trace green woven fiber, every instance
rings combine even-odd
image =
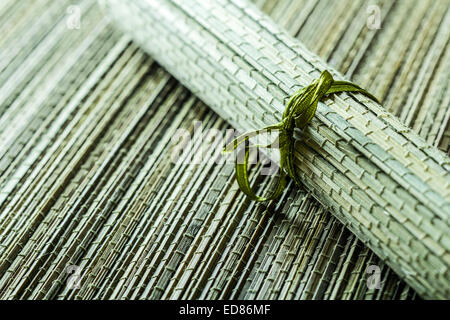
[[[447,156],[431,146],[376,103],[357,94],[339,95],[319,105],[308,132],[308,144],[296,144],[297,172],[308,189],[362,240],[424,297],[446,298],[450,291],[448,272],[450,259],[448,238],[450,234],[448,222],[450,207],[450,161]],[[118,0],[106,2],[105,6],[115,22],[171,73],[236,128],[248,130],[267,126],[280,120],[284,102],[299,87],[306,86],[322,69],[331,70],[327,65],[251,5],[243,1],[177,1],[127,2]],[[336,71],[331,71],[338,80],[340,76]]]

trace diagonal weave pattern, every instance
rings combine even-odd
[[[0,122],[1,146],[0,175],[0,298],[159,298],[372,299],[412,298],[416,294],[340,223],[307,194],[290,187],[276,206],[247,202],[234,182],[233,165],[221,166],[170,164],[171,143],[168,137],[179,128],[194,129],[194,120],[202,120],[204,128],[224,130],[229,126],[192,96],[125,37],[111,29],[93,0],[78,1],[82,13],[80,30],[68,30],[66,10],[74,1],[25,1],[5,0],[0,3]],[[428,141],[448,151],[449,129],[448,85],[450,18],[447,1],[379,1],[384,22],[381,30],[371,30],[366,27],[367,2],[350,0],[331,7],[328,0],[274,1],[258,1],[258,5],[320,56],[384,101],[386,106]],[[368,290],[366,267],[373,264],[381,267],[381,290]],[[66,287],[68,265],[79,265],[83,275],[79,291]],[[267,180],[255,175],[253,180],[264,191]]]

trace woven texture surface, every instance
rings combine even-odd
[[[340,94],[319,103],[316,114],[303,132],[293,134],[301,141],[294,146],[295,169],[304,186],[361,240],[371,248],[414,288],[428,298],[443,298],[450,295],[449,271],[450,261],[450,159],[419,137],[376,103],[361,94]],[[246,1],[225,0],[215,1],[176,0],[134,1],[110,0],[104,3],[113,20],[147,52],[223,118],[238,129],[249,130],[269,126],[279,122],[287,99],[300,87],[306,86],[326,68],[338,79],[342,77],[278,26],[270,19]]]
[[[335,219],[306,193],[290,188],[281,201],[269,206],[247,202],[235,185],[232,165],[177,165],[170,162],[170,136],[179,128],[193,129],[195,120],[201,120],[205,128],[227,129],[228,125],[189,93],[125,37],[111,28],[93,1],[81,1],[81,29],[67,29],[67,2],[36,1],[32,3],[5,1],[0,10],[2,24],[0,89],[1,117],[1,197],[0,298],[273,298],[277,299],[340,298],[412,298],[415,294]],[[380,3],[384,19],[382,29],[374,31],[366,27],[366,2],[351,1],[328,7],[326,1],[259,2],[261,8],[342,72],[381,98],[386,106],[429,142],[448,151],[448,65],[449,14],[447,1]],[[368,290],[366,268],[373,264],[381,267],[381,289]],[[69,265],[79,266],[82,276],[79,290],[66,286]],[[269,182],[261,178],[261,189]],[[402,41],[396,41],[399,33],[404,35]]]

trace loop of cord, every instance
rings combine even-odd
[[[301,185],[301,181],[296,173],[294,165],[295,141],[293,137],[295,127],[304,130],[315,114],[319,100],[320,101],[330,94],[341,92],[359,92],[377,101],[375,97],[365,90],[358,86],[352,83],[344,81],[335,81],[329,72],[326,70],[321,73],[319,78],[315,80],[309,85],[299,90],[292,95],[284,111],[281,122],[261,129],[245,133],[232,141],[224,148],[224,152],[233,151],[244,142],[244,147],[238,151],[239,153],[235,160],[236,178],[240,189],[251,199],[259,202],[273,200],[279,197],[283,192],[287,182],[287,176],[291,177],[297,185]],[[248,166],[249,152],[251,148],[257,149],[262,148],[279,149],[280,155],[280,175],[275,188],[268,196],[264,197],[258,196],[250,185],[248,174]],[[272,131],[276,130],[279,132],[277,140],[267,145],[249,145],[249,139],[263,133]]]

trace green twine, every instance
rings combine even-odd
[[[245,154],[243,163],[239,163],[237,156],[236,159],[236,179],[241,190],[251,199],[259,202],[277,199],[281,194],[286,186],[288,174],[299,186],[301,182],[295,171],[294,160],[295,142],[293,136],[294,128],[304,129],[314,116],[319,101],[330,94],[341,92],[359,92],[377,101],[375,97],[360,87],[352,83],[344,81],[335,81],[329,72],[326,70],[321,73],[320,77],[307,86],[299,90],[292,95],[284,111],[281,122],[266,127],[262,129],[246,133],[238,137],[225,147],[224,152],[231,151],[244,142],[244,148]],[[248,161],[250,148],[279,148],[280,156],[280,176],[275,189],[268,197],[261,197],[256,194],[250,185],[248,177]],[[252,137],[259,135],[263,131],[279,130],[278,144],[260,145],[248,145],[247,141]]]

